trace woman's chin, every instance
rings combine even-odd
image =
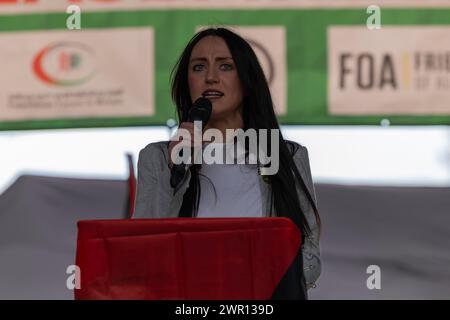
[[[216,105],[221,102],[223,98],[222,97],[220,98],[208,98],[209,101],[214,105]]]

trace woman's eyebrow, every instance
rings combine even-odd
[[[208,59],[204,57],[195,57],[191,59],[190,62],[197,61],[208,61]],[[233,60],[233,58],[231,57],[216,57],[216,59],[214,60],[218,61],[229,60]]]

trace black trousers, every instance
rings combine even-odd
[[[308,300],[307,292],[306,283],[303,270],[303,256],[300,248],[297,253],[296,257],[290,266],[275,289],[273,294],[271,298],[273,300]]]

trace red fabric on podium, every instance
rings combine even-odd
[[[186,299],[190,300],[241,299],[270,299],[273,292],[295,257],[301,245],[301,237],[298,228],[288,218],[184,218],[78,221],[78,235],[76,263],[80,268],[81,282],[81,289],[75,289],[75,299]]]

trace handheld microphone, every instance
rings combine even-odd
[[[206,98],[200,96],[193,104],[189,111],[187,122],[202,121],[202,130],[203,130],[211,115],[212,109],[212,105],[210,101]],[[173,164],[171,171],[170,183],[173,189],[180,183],[184,176],[186,171],[186,164],[182,163],[180,164]],[[180,151],[183,152],[183,150]]]

